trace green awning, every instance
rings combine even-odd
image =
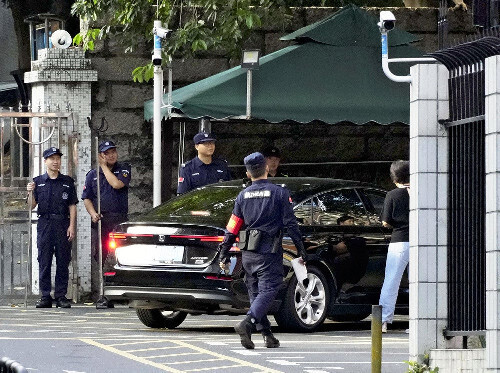
[[[349,5],[324,20],[308,26],[282,38],[284,40],[294,40],[298,43],[260,58],[260,68],[253,73],[252,118],[270,122],[292,121],[306,123],[317,120],[329,123],[346,121],[360,124],[371,122],[386,124],[397,122],[409,123],[409,84],[390,81],[382,71],[381,58],[380,33],[374,18],[354,5]],[[173,91],[173,106],[186,117],[195,119],[203,117],[221,119],[244,116],[246,111],[246,70],[239,66]],[[389,35],[389,57],[394,58],[423,56],[421,52],[408,44],[416,40],[414,35],[395,29]],[[408,64],[391,64],[391,70],[398,75],[406,75],[410,72]],[[145,102],[145,120],[151,120],[153,115],[153,99]],[[162,109],[162,115],[166,115],[166,109]]]

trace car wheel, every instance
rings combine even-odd
[[[275,316],[276,321],[280,327],[289,330],[304,332],[312,332],[318,328],[323,322],[327,314],[328,305],[330,301],[330,295],[329,286],[325,277],[321,271],[316,267],[310,266],[308,269],[307,280],[305,280],[307,287],[302,284],[299,284],[295,275],[291,279],[286,294],[285,298],[279,311]]]
[[[142,323],[146,326],[153,328],[167,328],[172,329],[177,327],[184,321],[187,316],[187,312],[177,311],[167,311],[159,309],[147,309],[137,308],[136,311],[138,317]]]

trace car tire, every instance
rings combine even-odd
[[[299,285],[295,275],[290,279],[284,300],[278,313],[274,315],[276,321],[280,327],[286,330],[301,332],[313,332],[321,325],[327,316],[330,299],[330,288],[325,276],[317,267],[309,266],[307,277],[309,281],[307,288]],[[307,298],[305,304],[302,302]]]
[[[177,311],[167,311],[159,309],[147,309],[137,308],[136,311],[138,317],[143,324],[148,327],[153,328],[167,328],[172,329],[177,327],[184,321],[187,316],[187,312]]]

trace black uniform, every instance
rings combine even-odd
[[[227,232],[221,246],[220,261],[224,263],[229,260],[228,252],[235,241],[237,235],[241,228],[245,227],[247,231],[255,230],[261,232],[261,238],[258,245],[254,251],[242,251],[242,258],[245,275],[245,281],[247,286],[251,304],[250,309],[247,314],[255,319],[257,330],[270,330],[270,325],[267,315],[268,310],[275,298],[282,284],[283,278],[283,255],[281,243],[273,250],[275,239],[281,235],[283,228],[287,227],[287,233],[292,239],[300,255],[305,255],[301,234],[292,207],[292,202],[288,190],[282,187],[271,183],[267,180],[255,180],[253,184],[241,192],[237,197],[232,215],[227,226]]]
[[[78,203],[74,181],[71,177],[59,173],[57,178],[51,179],[46,173],[33,179],[35,186],[33,197],[38,204],[37,242],[39,269],[39,285],[42,298],[49,298],[51,289],[51,274],[52,258],[55,253],[56,260],[56,269],[54,297],[57,299],[66,296],[69,277],[69,271],[68,267],[71,259],[71,243],[68,239],[67,232],[70,223],[69,206]]]
[[[177,194],[182,194],[199,187],[221,181],[226,181],[231,180],[231,175],[226,161],[222,159],[216,158],[209,164],[205,164],[197,157],[196,157],[181,166],[178,182]]]
[[[115,189],[110,185],[101,168],[99,177],[101,198],[100,199],[102,219],[101,220],[101,236],[103,252],[102,257],[103,265],[108,254],[108,247],[107,243],[109,235],[117,224],[124,222],[128,219],[128,187],[131,177],[131,170],[130,165],[116,162],[111,170],[114,175],[126,185],[120,189]],[[95,168],[87,173],[84,189],[82,195],[82,199],[90,199],[97,212],[97,173]],[[92,232],[93,257],[97,260],[98,256],[98,249],[97,240],[98,234],[97,230],[98,226],[96,222],[91,224]]]

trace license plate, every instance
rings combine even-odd
[[[182,263],[183,256],[184,252],[184,246],[174,246],[156,245],[153,251],[153,261],[158,263],[165,264],[175,264]]]

